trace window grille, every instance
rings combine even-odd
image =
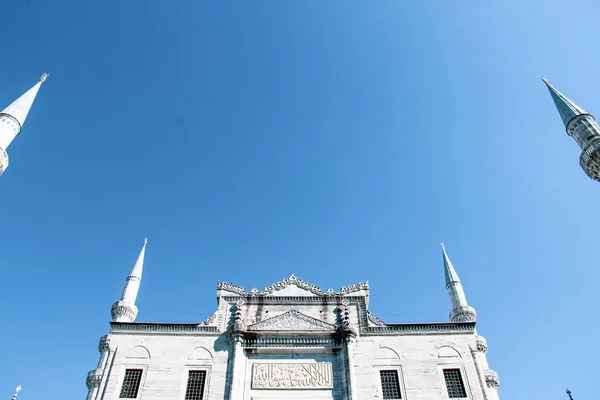
[[[189,371],[186,391],[185,400],[202,400],[203,398],[204,389],[206,378],[206,371]]]
[[[133,399],[137,398],[143,370],[141,369],[126,369],[125,374],[123,381],[119,398],[124,398]]]
[[[447,390],[449,398],[467,398],[467,396],[463,381],[461,374],[460,369],[444,369],[443,371]]]
[[[383,397],[383,399],[401,399],[401,393],[398,374],[397,370],[380,370],[380,375]]]

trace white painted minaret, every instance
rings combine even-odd
[[[21,133],[22,127],[41,85],[49,75],[44,73],[37,83],[30,89],[6,108],[0,112],[0,175],[5,171],[9,164],[8,156],[6,150],[15,137]]]
[[[474,308],[468,305],[461,282],[446,252],[443,242],[441,245],[443,256],[444,267],[446,286],[452,305],[452,309],[450,313],[450,318],[451,322],[476,322],[476,313]]]
[[[133,322],[137,316],[138,310],[135,304],[141,281],[142,276],[145,252],[147,241],[145,238],[142,249],[129,275],[126,280],[126,284],[120,300],[114,303],[112,307],[111,312],[113,322]]]
[[[470,322],[475,323],[477,319],[475,309],[468,305],[461,282],[450,260],[442,243],[441,245],[443,258],[446,286],[452,305],[452,309],[450,313],[450,318],[451,322],[461,323]],[[485,395],[485,399],[490,400],[499,400],[498,389],[500,384],[498,374],[489,368],[486,355],[488,349],[486,340],[483,336],[476,335],[475,345],[471,347],[471,354]]]

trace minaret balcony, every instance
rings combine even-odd
[[[498,389],[500,385],[500,384],[497,372],[496,372],[492,370],[485,370],[484,373],[485,380],[488,387],[489,388]]]
[[[129,304],[123,301],[118,301],[112,305],[111,314],[114,322],[133,322],[137,315],[138,311],[137,307],[133,304]]]
[[[0,149],[0,175],[5,171],[8,166],[9,162],[8,156],[5,150],[1,148]]]
[[[105,351],[109,350],[110,344],[110,339],[109,335],[105,335],[101,337],[98,348],[99,352],[102,353]]]
[[[585,172],[590,178],[600,182],[600,138],[597,139],[592,141],[590,145],[581,153],[580,158],[580,165]]]
[[[457,307],[451,310],[450,315],[450,322],[476,322],[476,313],[474,308],[470,306],[460,306],[462,307]]]
[[[102,376],[102,371],[99,371],[96,369],[89,372],[87,376],[86,383],[88,389],[95,388],[99,387],[101,382]]]
[[[485,354],[486,353],[488,349],[487,342],[485,338],[481,336],[477,336],[476,339],[476,345],[477,351]]]

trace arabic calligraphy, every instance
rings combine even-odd
[[[329,362],[321,363],[255,363],[253,368],[252,385],[253,389],[333,389],[333,381],[332,364]]]

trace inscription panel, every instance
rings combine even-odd
[[[333,378],[332,363],[328,362],[320,363],[255,363],[253,367],[252,384],[252,389],[333,389]]]

